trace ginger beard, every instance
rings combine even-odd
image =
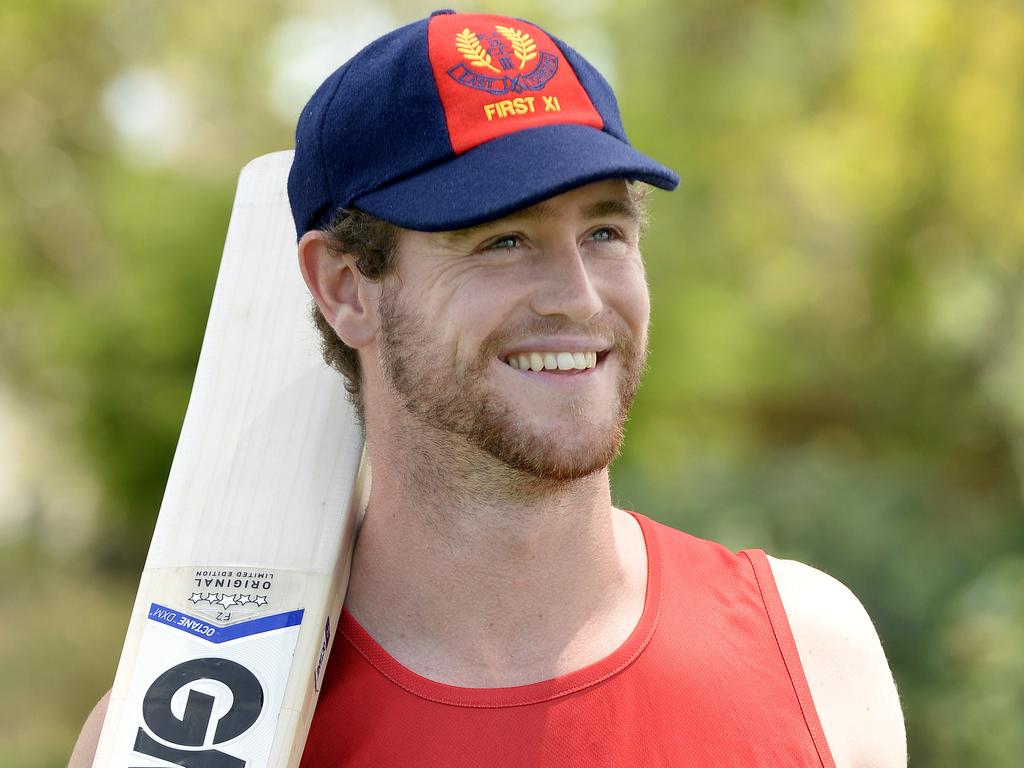
[[[644,371],[647,356],[646,339],[638,340],[622,319],[598,319],[583,329],[563,320],[543,316],[526,326],[495,331],[487,337],[470,363],[448,359],[434,343],[428,322],[413,309],[414,301],[402,307],[395,291],[385,291],[380,300],[380,352],[383,375],[390,386],[400,395],[402,407],[425,424],[460,437],[508,466],[541,481],[562,483],[581,479],[607,467],[617,455],[624,437],[624,425]],[[558,430],[533,430],[488,382],[487,370],[495,361],[500,350],[516,340],[531,335],[554,335],[565,333],[612,341],[620,368],[617,384],[617,401],[610,415],[583,413],[579,404],[567,403],[578,427],[588,433],[568,442]]]

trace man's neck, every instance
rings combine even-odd
[[[370,451],[376,467],[367,513],[357,541],[346,607],[363,626],[394,658],[424,677],[470,688],[517,685],[555,677],[601,659],[624,641],[640,618],[646,585],[646,553],[638,524],[631,516],[612,507],[607,470],[570,483],[535,483],[511,470],[483,461],[463,446],[434,446],[432,452],[388,441],[386,449],[371,443]]]

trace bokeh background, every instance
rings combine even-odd
[[[531,18],[571,42],[602,69],[617,88],[632,141],[682,173],[681,189],[652,196],[654,225],[645,247],[654,304],[651,364],[614,477],[618,502],[734,548],[757,546],[822,567],[853,587],[876,621],[903,696],[914,766],[1017,766],[1024,751],[1024,578],[1024,6],[1014,0],[617,0],[473,4]],[[112,680],[135,587],[190,390],[238,171],[251,157],[290,146],[297,112],[322,78],[372,37],[432,10],[420,1],[8,0],[0,5],[0,766],[64,766],[85,714]]]

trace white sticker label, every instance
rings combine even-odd
[[[266,768],[304,611],[298,610],[217,627],[201,618],[154,603],[150,608],[124,713],[130,722],[122,729],[116,764],[143,768],[175,766],[190,768]]]

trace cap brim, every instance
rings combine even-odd
[[[519,131],[478,146],[446,162],[357,198],[353,202],[354,207],[404,228],[425,231],[443,231],[465,228],[496,219],[582,185],[611,178],[620,178],[641,181],[666,190],[673,190],[679,183],[678,175],[611,135],[588,126],[561,124]]]

